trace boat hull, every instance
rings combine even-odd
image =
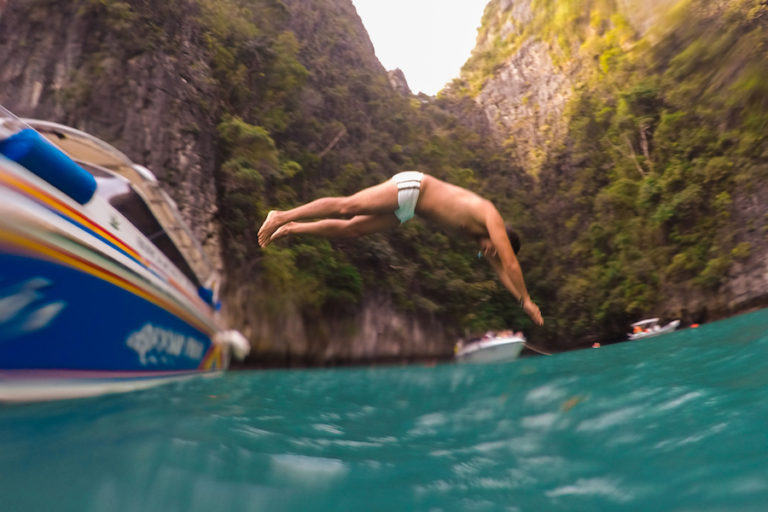
[[[40,369],[63,368],[83,370],[97,370],[107,368],[117,371],[187,371],[199,368],[212,345],[210,337],[173,314],[119,285],[66,266],[35,258],[5,253],[0,256],[0,303],[7,303],[0,326],[0,360],[4,369],[36,368]]]
[[[628,335],[628,339],[632,341],[656,336],[673,332],[678,328],[680,324],[680,320],[675,320],[657,330],[655,330],[646,332],[644,331],[636,333],[632,333]]]
[[[0,339],[0,401],[52,399],[142,388],[204,372],[223,370],[228,362],[228,353],[212,343],[210,336],[162,307],[120,285],[71,267],[34,256],[11,253],[7,240],[0,240]]]
[[[511,337],[509,338],[498,338],[489,340],[485,340],[469,344],[457,352],[455,361],[463,363],[486,363],[507,362],[516,360],[525,345],[525,340],[518,337]]]
[[[221,372],[127,372],[85,372],[70,370],[39,370],[35,371],[21,370],[0,370],[0,402],[8,403],[59,400],[90,397],[107,394],[131,392],[202,376],[218,376]]]

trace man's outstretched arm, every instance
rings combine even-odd
[[[503,220],[498,212],[494,209],[487,214],[486,224],[491,241],[496,251],[496,255],[486,254],[487,259],[503,284],[521,304],[527,315],[538,325],[543,325],[543,319],[538,307],[531,299],[526,288],[521,268],[510,243]]]

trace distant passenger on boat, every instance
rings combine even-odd
[[[356,237],[392,229],[409,220],[416,214],[449,229],[468,236],[477,242],[481,252],[497,274],[501,282],[519,302],[524,310],[536,324],[543,325],[543,320],[539,308],[528,295],[521,269],[516,254],[520,246],[519,236],[505,225],[503,218],[491,202],[468,190],[420,172],[409,171],[397,174],[391,180],[365,189],[347,197],[324,197],[290,210],[282,211],[270,211],[258,233],[259,244],[264,247],[273,241],[288,235],[309,234],[330,238],[341,237]],[[308,222],[296,222],[305,219],[322,219]]]

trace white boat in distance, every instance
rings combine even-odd
[[[459,343],[456,348],[455,358],[457,362],[466,363],[480,363],[507,362],[516,360],[524,347],[526,342],[525,337],[520,333],[511,333],[507,334],[489,336],[479,340],[471,342],[465,345]]]
[[[680,320],[674,320],[663,326],[660,325],[659,318],[649,318],[631,324],[632,332],[628,334],[629,340],[635,340],[672,332],[677,329],[680,323]]]

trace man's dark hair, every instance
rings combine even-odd
[[[517,255],[521,246],[521,241],[519,236],[517,232],[507,225],[506,227],[506,231],[514,252]]]

